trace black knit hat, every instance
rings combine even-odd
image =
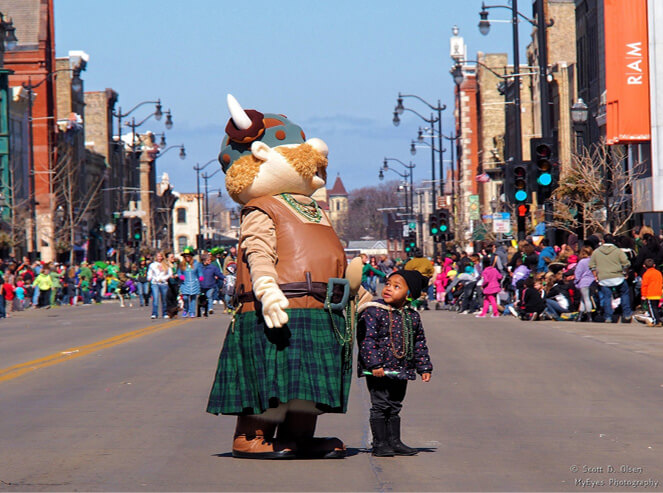
[[[399,275],[404,278],[410,292],[410,297],[413,299],[417,299],[420,297],[422,289],[427,285],[428,281],[426,277],[422,275],[419,271],[413,270],[399,270],[390,274],[389,277],[395,275]]]

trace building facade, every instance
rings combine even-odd
[[[53,259],[54,250],[50,244],[53,228],[53,166],[55,157],[53,151],[56,142],[55,109],[55,82],[53,76],[56,67],[54,27],[53,0],[0,0],[0,11],[13,19],[18,43],[16,49],[5,52],[5,68],[14,71],[9,77],[10,86],[14,87],[26,84],[33,88],[33,95],[31,107],[32,120],[28,122],[32,136],[32,154],[29,159],[32,169],[30,175],[30,223],[27,229],[29,250],[36,256],[40,255],[45,260]],[[32,224],[32,217],[36,217],[36,224]]]

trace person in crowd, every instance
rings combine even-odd
[[[406,263],[403,269],[406,270],[415,270],[419,272],[427,279],[427,284],[423,287],[423,292],[426,293],[434,274],[434,267],[432,262],[428,258],[424,257],[422,250],[416,247],[413,252],[413,258]],[[427,297],[422,297],[423,305],[423,310],[429,310],[428,301]]]
[[[377,268],[377,264],[375,263],[373,257],[373,262],[370,261],[368,255],[364,254],[361,254],[361,257],[363,265],[361,285],[374,296],[376,296],[376,283],[371,281],[372,277],[375,276],[385,277],[385,274]]]
[[[38,308],[46,307],[47,309],[50,308],[50,296],[51,290],[53,286],[52,282],[52,278],[50,276],[50,268],[48,265],[44,265],[39,274],[36,278],[33,285],[39,289],[39,297],[37,307]]]
[[[525,280],[524,287],[521,294],[518,311],[521,319],[526,320],[533,321],[537,320],[546,308],[545,292],[542,280],[531,277]]]
[[[644,307],[650,320],[646,321],[647,326],[659,326],[663,325],[663,321],[659,307],[663,293],[663,276],[656,266],[654,259],[648,258],[643,261],[644,268],[646,269],[642,277],[641,295]]]
[[[540,243],[542,249],[538,257],[537,272],[546,272],[548,269],[548,264],[554,261],[557,256],[554,247],[550,245],[547,238],[543,238]]]
[[[167,311],[166,297],[168,289],[168,279],[172,276],[172,272],[170,264],[167,260],[163,252],[158,252],[155,257],[155,260],[148,266],[147,279],[151,286],[152,294],[152,310],[151,319],[158,319],[158,314],[159,302],[161,302],[162,318],[169,318]]]
[[[632,267],[635,272],[639,274],[643,274],[644,270],[643,266],[645,259],[649,258],[653,259],[655,265],[658,266],[663,263],[663,249],[658,238],[651,234],[645,234],[642,238],[642,243],[635,258],[632,263]]]
[[[586,320],[591,322],[591,314],[594,309],[591,293],[591,287],[596,281],[594,273],[590,270],[589,265],[591,255],[593,251],[590,246],[583,246],[580,251],[579,259],[575,269],[575,276],[574,283],[576,288],[580,293],[580,304],[579,308],[578,321]]]
[[[0,319],[7,318],[6,308],[6,304],[5,299],[3,295],[2,289],[0,289]],[[4,284],[4,277],[1,272],[0,275],[0,286]]]
[[[404,444],[401,439],[401,421],[400,414],[405,396],[408,380],[415,380],[417,372],[424,382],[429,382],[433,368],[430,358],[423,327],[419,314],[409,305],[408,301],[419,297],[428,280],[417,270],[399,270],[390,275],[382,292],[382,299],[364,304],[360,309],[357,332],[359,350],[358,363],[358,373],[361,378],[365,376],[371,402],[370,417],[369,421],[373,436],[372,455],[377,457],[406,456],[416,455],[419,451]]]
[[[5,313],[8,311],[13,313],[14,309],[15,289],[13,276],[9,274],[4,277],[4,281],[0,287],[2,292],[2,296],[5,302]]]
[[[212,261],[212,256],[208,253],[203,253],[201,257],[202,263],[202,279],[200,282],[200,291],[205,294],[207,299],[207,313],[212,314],[214,313],[213,307],[214,293],[219,282],[223,283],[223,275],[217,266]]]
[[[622,322],[627,323],[631,322],[632,313],[629,292],[624,271],[631,265],[625,253],[614,244],[615,238],[609,234],[604,237],[603,244],[593,252],[590,258],[589,268],[593,271],[598,280],[602,300],[603,314],[606,322],[616,323],[619,319],[613,319],[613,308],[612,304],[613,290],[620,298],[620,304],[622,311]]]
[[[236,263],[237,259],[237,250],[235,246],[233,246],[229,249],[228,253],[223,262],[223,272],[222,272],[224,276],[227,275],[227,267],[231,262]]]
[[[19,280],[16,283],[14,305],[14,311],[22,311],[25,309],[26,291],[25,287],[24,282]]]
[[[479,318],[485,318],[488,314],[489,308],[492,308],[492,317],[498,317],[500,316],[496,299],[496,296],[501,289],[500,282],[502,276],[496,267],[492,265],[495,260],[488,255],[483,258],[482,265],[483,267],[481,275],[482,283],[482,288],[484,296],[483,309],[476,317]]]
[[[569,292],[569,287],[566,283],[564,277],[564,272],[562,268],[555,268],[552,272],[551,282],[548,286],[545,299],[546,305],[546,309],[544,313],[554,320],[561,320],[561,313],[569,313],[571,310],[571,296]]]
[[[183,259],[180,263],[177,275],[179,276],[181,282],[180,289],[184,302],[183,317],[190,316],[192,319],[196,317],[197,296],[200,294],[200,281],[203,276],[201,264],[194,259],[194,250],[190,247],[185,247],[182,252]]]
[[[235,298],[236,272],[236,263],[232,262],[228,264],[226,269],[228,273],[224,276],[223,287],[222,291],[224,298],[225,309],[224,310],[225,312],[232,313],[235,309],[234,296]]]
[[[140,262],[136,269],[135,273],[136,291],[140,306],[149,306],[150,290],[150,283],[147,275],[149,266],[145,257],[141,257]]]

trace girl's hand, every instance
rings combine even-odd
[[[423,382],[429,382],[431,378],[431,374],[429,373],[423,373],[421,376]]]
[[[383,367],[378,369],[371,370],[374,377],[384,377],[385,375]]]

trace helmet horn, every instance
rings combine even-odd
[[[238,129],[243,130],[250,128],[252,124],[251,120],[239,103],[231,94],[227,94],[227,103],[231,118]]]

